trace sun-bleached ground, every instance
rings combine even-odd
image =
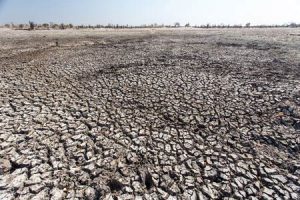
[[[0,29],[0,199],[161,199],[289,199],[298,199],[300,191],[300,136],[300,29],[185,29],[77,30],[23,31]]]

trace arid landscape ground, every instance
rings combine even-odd
[[[0,199],[50,199],[54,200],[65,199],[194,199],[300,199],[300,29],[283,28],[279,29],[206,29],[180,28],[176,29],[74,30],[50,30],[20,31],[1,28],[0,36]]]

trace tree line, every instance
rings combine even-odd
[[[182,25],[178,22],[176,22],[172,25],[156,24],[158,23],[150,24],[145,24],[137,26],[128,25],[111,24],[103,25],[97,24],[99,25],[77,25],[61,23],[62,24],[52,23],[46,23],[38,24],[31,21],[30,20],[28,24],[6,24],[2,27],[10,28],[18,30],[33,30],[35,29],[40,30],[61,29],[61,30],[66,29],[85,29],[106,28],[120,29],[131,28],[164,28],[162,27],[170,28],[183,27],[204,28],[269,28],[288,27],[295,28],[300,27],[300,24],[294,23],[287,24],[281,25],[252,25],[249,23],[244,24],[246,25],[227,25],[221,24],[219,25],[213,24],[197,25],[191,26],[189,22],[184,25]]]

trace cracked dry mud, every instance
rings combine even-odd
[[[0,199],[165,199],[299,199],[300,189],[300,54],[300,29],[267,29],[195,30],[191,29],[149,30],[108,30],[22,31],[0,30],[0,156]]]

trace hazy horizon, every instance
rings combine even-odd
[[[155,23],[169,25],[179,21],[183,25],[188,22],[192,25],[211,24],[244,24],[249,22],[254,25],[266,24],[270,25],[275,24],[287,24],[293,22],[300,23],[300,1],[294,0],[264,0],[263,2],[258,0],[230,0],[226,1],[220,0],[163,0],[130,0],[124,1],[116,0],[112,0],[108,2],[103,1],[91,0],[84,1],[76,0],[0,0],[0,24],[11,23],[19,24],[20,23],[28,23],[28,21],[33,21],[37,23],[66,23],[92,25],[100,24],[104,25],[109,24],[132,25],[153,24]]]

